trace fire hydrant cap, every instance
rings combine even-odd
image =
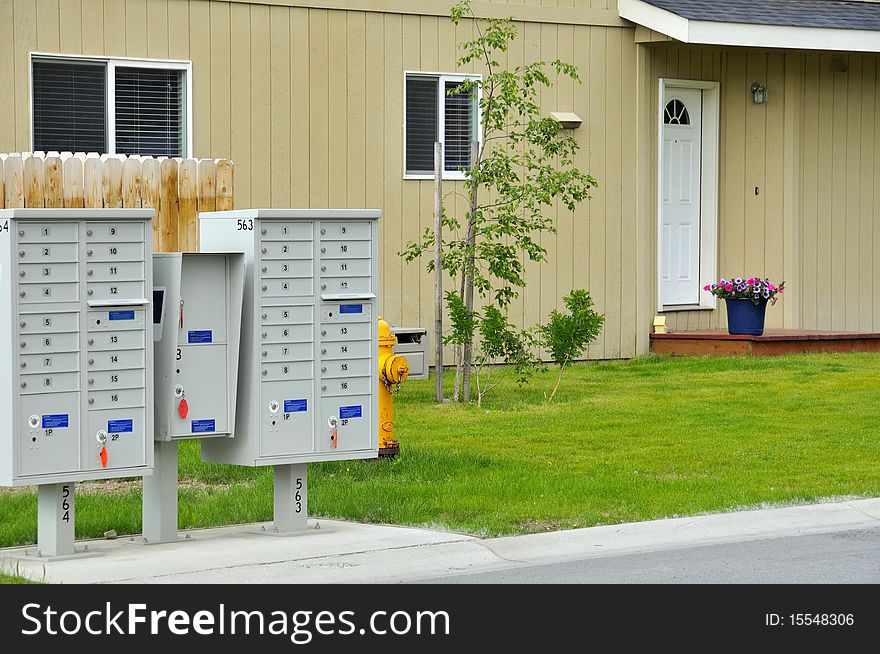
[[[378,319],[378,339],[380,347],[392,347],[396,342],[396,337],[391,331],[390,325],[380,316]]]

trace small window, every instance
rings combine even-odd
[[[93,152],[115,154],[179,157],[188,156],[187,79],[189,64],[176,62],[51,57],[40,55],[32,59],[33,135],[33,150],[45,151]]]
[[[405,172],[407,176],[432,177],[434,170],[434,143],[439,141],[443,144],[444,158],[444,177],[459,178],[470,166],[471,144],[479,139],[478,95],[476,88],[469,92],[455,92],[463,80],[479,78],[459,75],[407,74],[405,98]]]
[[[670,125],[690,125],[689,115],[686,107],[683,102],[677,99],[673,99],[667,103],[665,110],[664,123]]]

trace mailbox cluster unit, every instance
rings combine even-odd
[[[81,480],[143,475],[153,465],[152,392],[152,321],[147,317],[148,291],[152,288],[150,210],[12,209],[0,211],[0,412],[4,420],[0,435],[0,485],[51,484]]]
[[[253,466],[268,465],[282,466],[324,460],[371,458],[377,457],[377,329],[375,317],[377,266],[376,229],[379,210],[309,210],[258,209],[200,214],[201,251],[244,251],[246,262],[238,400],[235,439],[211,439],[201,446],[205,460]]]

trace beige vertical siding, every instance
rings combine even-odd
[[[768,326],[814,329],[880,330],[880,308],[875,297],[875,260],[880,254],[880,238],[875,245],[874,224],[880,212],[880,197],[875,192],[880,126],[876,120],[878,59],[876,55],[696,48],[659,44],[647,46],[650,72],[646,87],[650,89],[651,143],[656,144],[657,79],[661,77],[712,80],[721,82],[721,127],[719,237],[719,271],[721,275],[756,274],[787,280],[789,289],[782,304],[768,310]],[[676,330],[725,327],[724,306],[718,311],[669,312],[669,325]],[[760,106],[753,103],[749,89],[753,81],[762,81],[769,90],[769,102]],[[652,194],[656,175],[652,172]]]
[[[722,274],[752,273],[787,279],[792,285],[786,301],[769,312],[770,326],[880,330],[880,304],[872,299],[880,284],[880,235],[873,225],[880,208],[880,122],[876,118],[878,60],[876,56],[686,47],[628,26],[616,16],[615,0],[483,0],[474,6],[491,15],[519,14],[520,35],[503,63],[509,66],[558,56],[577,65],[584,84],[564,81],[540,96],[543,110],[574,111],[585,120],[576,134],[583,148],[577,163],[600,180],[593,199],[571,215],[564,207],[551,209],[560,233],[544,237],[548,263],[527,265],[529,287],[511,309],[519,324],[532,325],[545,318],[571,288],[588,288],[607,318],[604,334],[588,351],[591,358],[629,357],[647,351],[650,322],[656,310],[656,112],[658,77],[715,80],[721,82],[719,269]],[[30,147],[29,51],[187,59],[193,62],[194,156],[236,160],[236,206],[380,207],[385,213],[381,228],[382,312],[391,323],[432,325],[432,280],[421,265],[405,265],[396,254],[431,225],[432,181],[403,180],[403,70],[455,71],[456,43],[473,35],[469,21],[454,27],[444,15],[453,2],[274,0],[0,0],[0,84],[11,91],[0,97],[0,151],[25,150]],[[669,313],[672,329],[720,328],[726,319],[722,311]],[[756,80],[768,84],[770,103],[753,105],[747,88]],[[462,215],[464,199],[451,195],[447,202]],[[408,14],[416,5],[423,15]]]

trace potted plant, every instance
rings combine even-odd
[[[756,277],[745,279],[740,276],[730,280],[721,278],[719,282],[705,286],[704,290],[726,301],[727,308],[728,330],[729,334],[762,335],[764,330],[765,316],[767,303],[775,304],[777,300],[777,295],[783,292],[785,283],[783,282],[778,285],[771,283],[769,279]]]

